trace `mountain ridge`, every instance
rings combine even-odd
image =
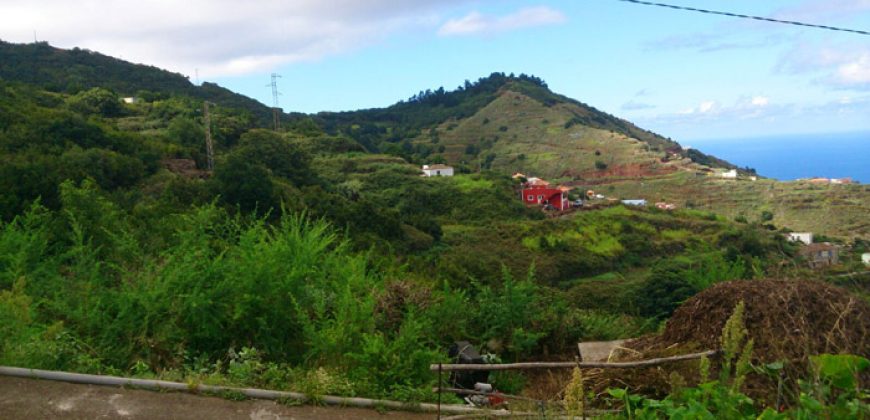
[[[309,115],[295,113],[283,114],[282,123],[311,117],[330,134],[346,133],[372,152],[380,151],[382,141],[395,143],[397,132],[408,137],[416,137],[412,131],[430,128],[452,118],[459,119],[470,117],[505,91],[515,91],[533,98],[545,106],[568,103],[576,106],[571,123],[616,131],[663,149],[671,149],[686,153],[678,143],[576,100],[550,91],[546,83],[538,77],[522,74],[517,76],[495,72],[472,83],[468,81],[454,90],[430,89],[386,107],[340,112],[320,112]],[[41,86],[51,91],[74,92],[87,88],[100,87],[110,89],[123,96],[166,94],[183,95],[250,112],[262,127],[270,126],[272,119],[271,108],[253,99],[210,82],[194,85],[186,76],[146,64],[137,64],[82,48],[65,49],[54,47],[45,42],[14,44],[0,40],[0,78]],[[382,134],[371,139],[372,130],[357,132],[350,127],[360,122],[398,125],[400,129],[387,134],[384,128],[373,130]],[[712,166],[731,168],[735,166],[717,158],[692,152],[693,159]]]

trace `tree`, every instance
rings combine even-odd
[[[236,205],[243,211],[249,212],[256,209],[263,213],[276,206],[275,199],[274,186],[269,174],[269,170],[261,165],[250,162],[240,155],[233,154],[221,165],[217,166],[215,173],[217,179],[222,200],[226,203]]]
[[[86,115],[97,114],[107,117],[114,117],[121,114],[122,110],[119,98],[112,92],[107,89],[101,88],[95,88],[80,92],[69,98],[68,103],[70,109]]]
[[[654,267],[650,276],[643,284],[637,292],[637,306],[643,316],[664,319],[670,316],[681,303],[699,291],[685,279],[685,273],[689,268],[689,262],[677,259],[661,262]]]
[[[179,116],[172,119],[167,129],[170,140],[174,141],[184,146],[190,147],[194,147],[198,150],[200,147],[204,147],[205,141],[205,133],[203,127],[189,118]]]
[[[313,183],[313,176],[310,167],[310,156],[296,143],[290,141],[283,135],[270,130],[256,129],[247,132],[241,136],[240,147],[235,153],[241,158],[253,164],[258,164],[270,170],[273,174],[287,179],[297,186],[304,185],[309,185]]]

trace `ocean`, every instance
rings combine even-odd
[[[849,177],[863,183],[870,183],[870,131],[869,132],[845,133],[775,136],[750,138],[699,140],[688,142],[680,142],[685,146],[691,146],[703,152],[721,158],[741,167],[755,168],[759,175],[780,180],[791,180],[810,177],[841,178]]]

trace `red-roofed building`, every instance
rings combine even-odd
[[[558,210],[565,210],[570,207],[570,203],[567,197],[567,191],[571,189],[564,187],[551,187],[548,181],[537,178],[529,178],[529,182],[526,183],[522,191],[522,200],[528,205],[540,205],[545,206],[549,205]]]

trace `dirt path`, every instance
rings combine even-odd
[[[243,401],[231,401],[219,398],[180,393],[167,393],[112,387],[86,385],[0,376],[0,418],[9,420],[22,419],[237,419],[251,420],[308,419],[386,420],[399,419],[432,419],[436,415],[423,413],[393,412],[380,413],[376,411],[364,409],[304,406],[290,407],[278,404],[272,401],[251,400]]]

